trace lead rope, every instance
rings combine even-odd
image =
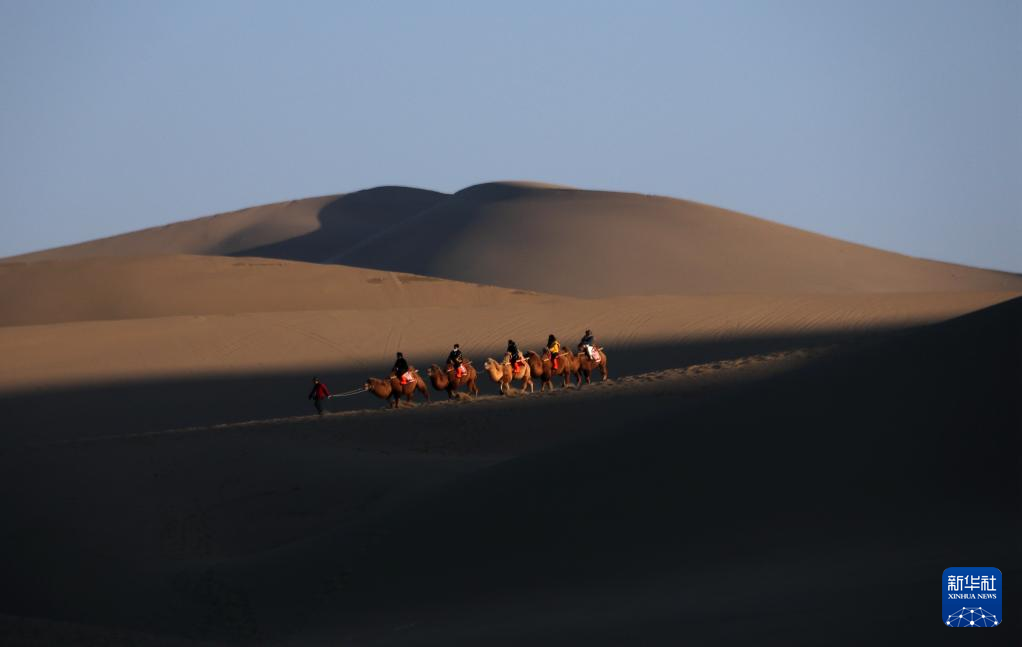
[[[368,390],[364,387],[360,387],[343,393],[328,395],[328,399],[348,397],[360,394],[365,392]]]

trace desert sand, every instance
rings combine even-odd
[[[225,315],[256,312],[319,310],[368,310],[401,307],[503,305],[508,303],[524,305],[536,302],[531,293],[482,285],[466,285],[425,276],[339,266],[242,257],[160,255],[12,263],[0,263],[0,291],[5,305],[0,311],[0,327],[85,321],[143,319],[188,315]]]
[[[347,644],[351,645],[861,643],[882,639],[932,643],[953,639],[936,620],[936,580],[949,564],[980,562],[997,565],[1008,579],[1020,572],[1018,434],[1022,421],[1022,280],[1019,276],[913,258],[856,245],[682,200],[521,183],[490,183],[451,194],[393,187],[257,207],[0,261],[0,458],[6,530],[1,534],[0,634],[6,644]],[[366,393],[330,401],[322,419],[305,398],[314,374],[339,393],[385,373],[399,349],[422,370],[459,342],[478,367],[512,338],[537,351],[552,331],[570,348],[588,326],[609,352],[611,381],[506,398],[485,378],[481,398],[448,402],[443,392],[393,412]],[[896,614],[867,613],[878,577],[904,589],[905,606]],[[982,526],[948,522],[966,509]]]

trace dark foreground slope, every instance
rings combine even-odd
[[[135,632],[251,644],[459,645],[490,644],[795,644],[932,643],[962,639],[937,621],[937,585],[944,567],[974,564],[998,566],[1009,583],[1021,577],[1019,431],[1022,420],[1022,300],[1018,299],[952,321],[914,331],[769,379],[723,388],[672,390],[670,381],[644,388],[617,389],[390,412],[377,411],[312,421],[5,449],[0,456],[5,523],[0,611],[11,616],[0,628],[23,640],[26,625],[45,639],[49,620],[93,625],[84,635],[123,636]],[[1009,618],[986,639],[1017,645],[1018,628]]]
[[[637,401],[573,412],[564,424],[602,426],[607,433],[519,458],[474,475],[397,512],[383,525],[387,537],[351,566],[351,595],[331,607],[325,616],[335,632],[364,624],[366,644],[599,644],[760,643],[776,639],[788,644],[936,643],[960,641],[938,618],[937,593],[943,569],[952,565],[997,565],[1007,583],[1022,576],[1020,436],[1022,425],[1022,299],[1004,304],[708,401]],[[1007,621],[992,638],[1008,644],[1021,634]],[[539,419],[515,415],[515,425],[541,424]],[[1020,607],[1009,600],[1005,614]]]

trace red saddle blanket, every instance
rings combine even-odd
[[[415,381],[415,377],[411,371],[408,371],[401,376],[400,381],[401,384],[404,385]]]

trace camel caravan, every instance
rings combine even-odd
[[[509,340],[502,360],[487,358],[483,364],[483,370],[498,387],[501,395],[511,394],[517,383],[520,393],[535,392],[534,380],[540,380],[541,392],[554,389],[555,378],[560,378],[562,388],[567,388],[573,379],[575,389],[591,382],[591,376],[598,371],[602,380],[608,379],[607,356],[605,350],[595,345],[592,332],[587,329],[575,353],[562,347],[556,337],[551,333],[545,348],[539,354],[533,351],[521,352],[514,340]],[[479,396],[478,373],[470,360],[465,359],[459,345],[455,344],[448,356],[443,368],[433,363],[425,373],[435,390],[446,392],[448,399]],[[402,397],[409,403],[417,390],[428,402],[431,398],[424,379],[415,367],[408,364],[402,353],[398,351],[396,360],[387,379],[367,378],[363,388],[384,400],[392,401],[392,408],[398,408]],[[464,386],[466,393],[459,391]]]

